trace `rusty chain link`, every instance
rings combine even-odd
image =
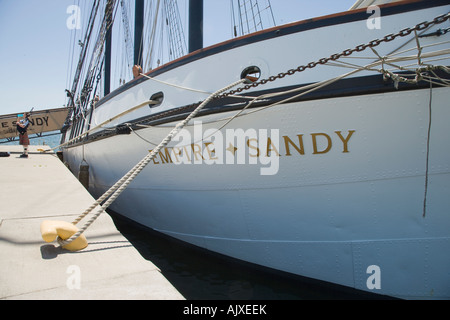
[[[267,78],[230,91],[218,97],[218,98],[222,98],[242,92],[242,91],[257,87],[284,77],[289,75],[293,75],[298,72],[302,72],[308,69],[312,69],[318,65],[323,65],[331,61],[335,61],[339,59],[343,56],[349,56],[355,52],[361,52],[367,49],[376,47],[382,43],[386,43],[392,41],[398,37],[404,37],[409,35],[413,32],[423,30],[433,25],[440,24],[450,19],[450,13],[437,16],[434,20],[422,22],[413,27],[407,28],[404,29],[395,34],[389,34],[381,39],[375,39],[366,44],[361,44],[352,49],[347,49],[339,53],[334,54],[326,58],[322,58],[317,61],[308,63],[308,64],[299,66],[295,69],[291,69],[285,72],[280,73],[275,76],[271,76]]]
[[[275,76],[271,76],[266,79],[261,80],[227,92],[221,95],[216,97],[216,99],[222,98],[242,92],[251,88],[254,88],[287,76],[293,75],[298,72],[302,72],[307,69],[311,69],[320,64],[323,65],[331,61],[335,61],[339,59],[343,56],[349,56],[355,52],[361,52],[370,47],[373,48],[384,42],[388,42],[392,41],[398,37],[404,37],[411,34],[414,30],[419,31],[423,30],[433,25],[442,23],[450,19],[450,13],[449,13],[436,17],[433,21],[420,23],[413,27],[404,29],[395,34],[389,34],[381,39],[373,40],[366,44],[361,44],[352,49],[347,49],[339,53],[334,54],[327,58],[322,58],[315,62],[311,62],[305,65],[302,65],[294,69],[290,69]],[[173,115],[183,111],[187,112],[200,104],[200,102],[182,107],[169,110],[153,116],[149,119],[145,119],[140,121],[134,122],[135,125],[143,124]]]

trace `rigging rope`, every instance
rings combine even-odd
[[[336,77],[308,85],[285,91],[261,95],[256,97],[246,97],[252,100],[243,108],[231,117],[214,121],[214,122],[227,121],[218,128],[215,132],[199,141],[194,143],[198,143],[212,136],[226,126],[237,117],[241,116],[243,112],[251,107],[255,102],[290,94],[295,94],[295,95],[247,113],[246,115],[261,111],[290,101],[296,99],[332,84],[343,79],[362,71],[374,71],[382,74],[387,78],[392,79],[396,88],[400,82],[415,84],[422,80],[443,86],[450,86],[447,81],[436,75],[435,80],[442,81],[439,83],[432,80],[433,78],[423,73],[428,72],[432,72],[437,69],[442,70],[450,74],[450,68],[443,66],[436,66],[426,65],[414,70],[410,70],[415,77],[414,79],[409,79],[404,76],[400,76],[384,68],[384,65],[390,65],[402,70],[408,70],[403,67],[398,66],[393,63],[419,59],[417,55],[413,55],[402,57],[388,57],[390,56],[381,57],[373,48],[372,49],[379,59],[367,65],[362,66],[340,61],[326,64],[330,66],[340,66],[354,69],[354,70]],[[420,58],[425,59],[446,54],[450,54],[450,48],[438,51],[422,54]],[[172,86],[187,90],[198,91],[190,88],[181,87],[152,78],[144,74],[141,74],[150,79]],[[140,138],[146,142],[153,145],[158,145],[138,135],[128,122],[128,127]],[[375,69],[378,65],[382,65],[382,69]],[[143,127],[151,127],[153,126],[137,125]]]
[[[93,7],[92,7],[87,30],[84,38],[84,42],[81,43],[81,49],[78,63],[71,90],[69,93],[69,106],[74,108],[69,113],[67,117],[66,123],[72,115],[72,113],[77,113],[75,102],[75,98],[76,92],[78,87],[86,56],[88,47],[90,42],[93,29],[99,6],[99,1],[94,1]]]
[[[436,17],[433,21],[427,22],[423,22],[411,28],[407,28],[402,30],[396,34],[390,34],[381,39],[372,40],[367,44],[359,45],[353,49],[349,49],[345,50],[341,53],[334,54],[328,58],[323,58],[308,64],[268,78],[237,89],[224,94],[218,97],[235,96],[235,94],[263,84],[295,74],[297,72],[302,72],[309,68],[313,68],[319,65],[347,67],[355,70],[331,79],[286,91],[254,97],[249,97],[240,95],[237,97],[251,99],[250,103],[233,116],[223,125],[218,130],[222,129],[234,119],[239,116],[255,102],[281,95],[292,94],[296,92],[303,91],[303,92],[254,111],[247,113],[248,114],[260,111],[289,101],[295,99],[331,84],[357,72],[366,70],[382,73],[384,77],[392,79],[396,88],[400,82],[410,83],[414,84],[422,80],[435,84],[448,86],[449,82],[435,74],[433,70],[440,69],[450,74],[450,69],[445,66],[436,66],[424,65],[424,59],[450,54],[450,49],[446,49],[438,51],[422,54],[422,49],[428,47],[435,45],[440,45],[448,43],[448,41],[441,42],[424,46],[420,46],[418,38],[422,37],[416,31],[426,32],[429,27],[445,22],[450,18],[450,13]],[[398,52],[397,51],[413,40],[413,38],[386,56],[382,56],[374,49],[381,44],[389,42],[399,37],[404,37],[412,33],[414,31],[417,47]],[[211,94],[207,92],[177,85],[160,80],[141,73],[141,75],[147,78],[160,83],[181,89],[206,94]],[[400,76],[391,71],[385,69],[384,65],[388,65],[400,70],[404,70],[412,72],[416,78],[410,80],[404,76]],[[378,59],[368,65],[362,66],[342,61],[341,58],[364,59]],[[419,61],[419,68],[413,69],[407,69],[406,66],[399,66],[393,63],[402,62],[416,59]],[[369,57],[355,57],[351,55],[356,52],[361,52],[369,47],[375,54],[377,58]],[[417,49],[419,54],[402,57],[396,57],[397,55]],[[147,140],[137,134],[130,124],[126,124],[139,138],[153,145],[157,144]],[[425,72],[433,73],[435,77],[427,76]],[[381,64],[382,69],[374,69],[374,67]],[[435,81],[439,79],[440,83]],[[142,125],[138,125],[144,127],[149,127]],[[217,120],[222,121],[227,119]]]
[[[212,94],[205,100],[190,114],[182,121],[175,126],[172,130],[161,142],[154,150],[147,155],[134,167],[113,186],[98,199],[72,223],[75,225],[80,221],[94,209],[100,205],[100,209],[88,220],[82,228],[68,239],[64,240],[58,237],[58,243],[62,246],[69,244],[79,237],[115,200],[128,186],[157,154],[163,148],[187,125],[189,121],[193,119],[210,101],[223,92],[228,90],[235,86],[248,81],[247,79],[242,79],[219,90]]]
[[[219,90],[212,94],[205,100],[185,119],[176,125],[161,143],[154,149],[114,185],[107,191],[73,222],[74,226],[78,223],[99,205],[100,208],[85,224],[79,231],[66,240],[58,238],[58,242],[63,246],[69,244],[79,237],[98,217],[102,213],[107,209],[128,186],[146,166],[178,133],[183,128],[213,99],[217,97],[223,97],[232,95],[268,82],[283,78],[287,75],[292,75],[315,67],[319,64],[325,65],[331,61],[335,62],[343,56],[347,57],[355,52],[360,52],[370,47],[374,53],[378,56],[379,60],[366,66],[357,69],[338,77],[311,85],[311,89],[307,86],[280,93],[265,95],[255,98],[226,123],[222,128],[239,115],[258,99],[266,98],[288,93],[293,93],[297,91],[303,91],[308,88],[309,90],[257,110],[258,111],[281,104],[323,87],[359,71],[364,70],[369,70],[381,72],[386,76],[393,78],[395,82],[404,81],[413,81],[417,82],[427,78],[419,71],[422,70],[433,72],[434,68],[440,68],[449,73],[449,68],[442,66],[423,66],[423,59],[436,56],[436,55],[449,54],[450,50],[443,50],[433,53],[423,54],[420,46],[417,42],[418,50],[418,55],[413,57],[418,59],[421,68],[416,69],[416,79],[413,80],[400,77],[389,71],[384,69],[384,64],[393,65],[394,62],[411,59],[411,57],[404,57],[392,58],[382,57],[376,52],[374,48],[383,42],[389,42],[400,36],[401,37],[408,35],[414,31],[417,39],[417,30],[423,30],[432,25],[441,23],[448,20],[450,15],[446,14],[436,18],[431,22],[424,22],[412,28],[405,29],[394,35],[392,34],[388,35],[382,39],[374,40],[368,44],[360,45],[353,49],[348,49],[339,54],[335,54],[331,56],[288,71],[258,82],[221,95],[224,92],[248,80],[243,79],[233,83]],[[378,64],[382,64],[382,70],[376,70],[372,68]],[[131,111],[127,110],[114,118],[117,118]],[[94,128],[82,134],[80,137],[91,132]],[[425,192],[424,209],[425,216],[426,198]],[[450,85],[444,79],[444,85]],[[431,107],[431,93],[430,95],[430,109]],[[70,143],[73,139],[65,144]],[[430,85],[432,85],[430,77]]]
[[[279,79],[312,69],[319,65],[325,65],[332,61],[336,62],[343,57],[347,57],[356,52],[360,52],[364,51],[368,48],[374,48],[378,46],[382,43],[387,43],[392,41],[399,37],[401,38],[409,35],[415,31],[422,31],[434,25],[440,24],[450,19],[450,12],[436,17],[431,21],[425,21],[420,23],[413,27],[403,29],[395,34],[389,34],[380,39],[375,39],[365,44],[361,44],[351,49],[347,49],[339,53],[332,54],[331,56],[314,61],[304,65],[298,66],[297,68],[282,72],[275,76],[271,76],[267,79],[263,79],[235,90],[232,90],[220,96],[220,98],[232,95],[249,89],[254,88]]]

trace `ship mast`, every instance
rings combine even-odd
[[[203,48],[203,0],[189,0],[189,53]]]
[[[106,22],[106,27],[105,50],[104,67],[105,72],[104,85],[104,97],[110,93],[111,77],[111,54],[112,32],[112,20],[114,1],[112,0],[108,0],[105,10]]]
[[[142,66],[143,58],[143,38],[144,16],[144,0],[135,0],[135,23],[134,46],[135,44],[134,51],[134,65]]]

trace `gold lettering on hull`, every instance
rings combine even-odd
[[[164,164],[199,163],[206,161],[210,163],[222,164],[226,162],[222,159],[219,159],[219,154],[223,156],[227,153],[236,158],[241,150],[237,147],[245,147],[245,155],[250,159],[262,157],[282,157],[305,156],[310,155],[315,156],[328,154],[334,148],[338,148],[339,152],[347,154],[350,153],[350,142],[357,130],[348,130],[346,131],[336,131],[332,133],[334,134],[321,132],[313,133],[307,135],[303,134],[298,134],[295,136],[282,136],[280,141],[275,141],[271,137],[267,137],[264,141],[260,141],[255,137],[243,137],[245,140],[245,144],[232,142],[220,144],[225,148],[223,152],[218,153],[216,149],[217,147],[214,143],[208,141],[193,143],[187,146],[175,147],[167,147],[160,151],[157,156],[152,160],[155,165]],[[309,138],[310,145],[305,144]]]

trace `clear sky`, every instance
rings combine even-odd
[[[27,111],[33,107],[37,110],[62,107],[67,101],[64,90],[71,86],[72,80],[69,76],[70,65],[71,31],[67,27],[67,20],[71,14],[66,13],[69,6],[76,4],[82,7],[92,7],[92,1],[88,0],[0,0],[0,114],[17,113]],[[277,25],[347,10],[356,0],[270,0]],[[229,14],[230,6],[229,0],[205,0],[204,39],[205,46],[229,39],[231,27]],[[187,0],[177,0],[181,11]],[[87,21],[88,17],[80,17],[83,22]]]

